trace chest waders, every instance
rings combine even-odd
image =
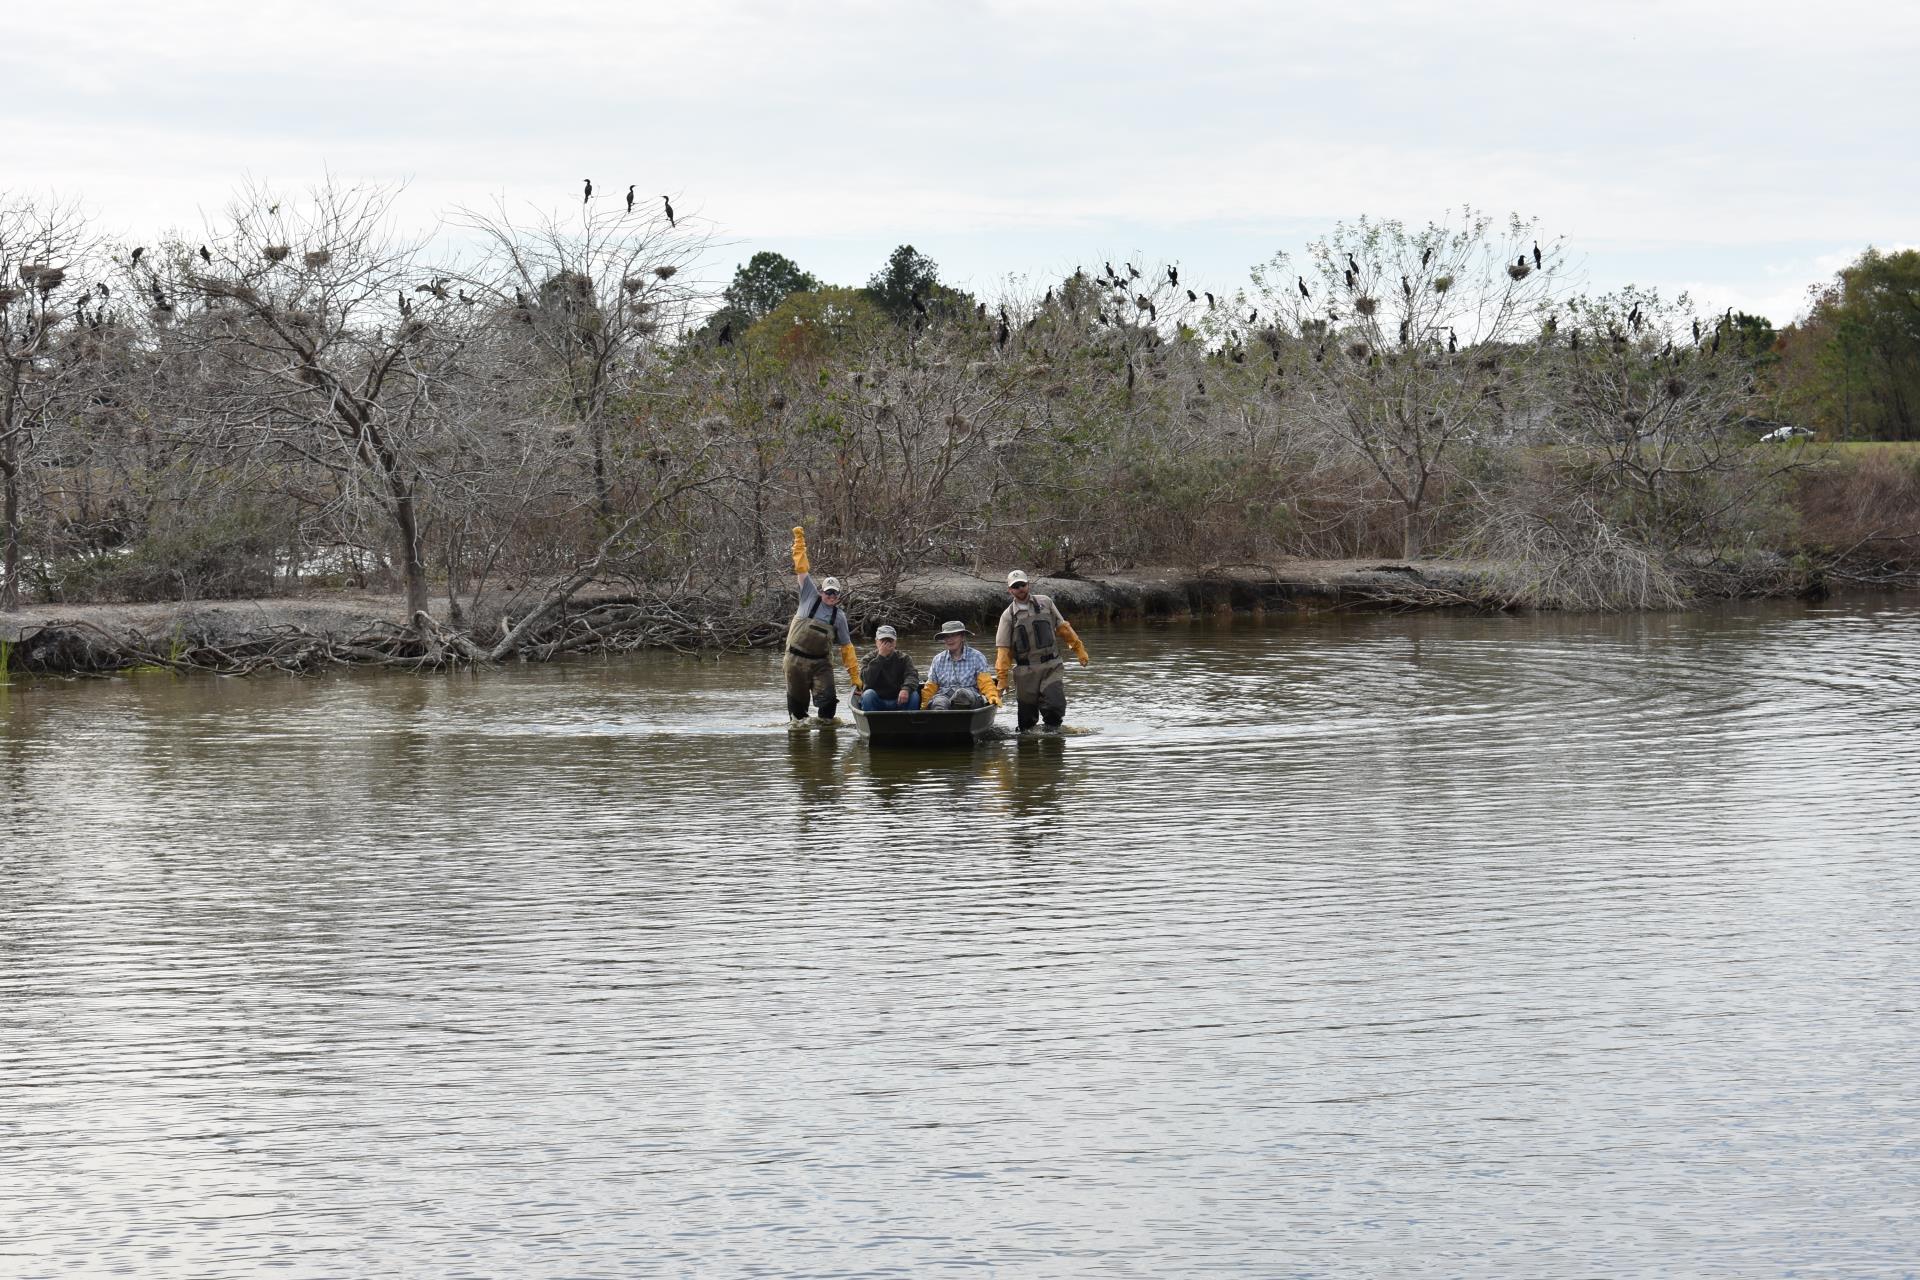
[[[808,612],[796,612],[791,621],[786,638],[787,652],[783,660],[789,716],[795,719],[804,718],[810,693],[821,719],[832,719],[837,708],[831,665],[828,659],[837,630],[838,606],[828,606],[825,619],[819,615],[824,602],[817,602]]]
[[[1016,613],[1012,621],[1013,674],[1017,699],[1017,729],[1028,729],[1043,716],[1048,725],[1056,727],[1063,722],[1065,707],[1064,681],[1061,673],[1065,664],[1059,652],[1057,635],[1048,609],[1032,605]]]

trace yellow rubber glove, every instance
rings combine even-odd
[[[998,647],[996,654],[996,675],[999,688],[1003,694],[1010,688],[1010,674],[1013,659],[1012,650],[1007,647]]]
[[[979,672],[976,677],[976,684],[979,691],[989,704],[997,707],[1001,705],[1001,697],[994,677],[985,672]]]
[[[922,704],[923,708],[927,707],[939,691],[938,681],[928,680],[922,685]]]
[[[806,574],[810,572],[810,565],[803,527],[793,526],[792,558],[795,574]]]
[[[859,668],[856,650],[852,644],[841,645],[840,654],[844,665],[848,673],[851,685],[856,694],[862,693],[864,688],[859,675]]]
[[[1059,637],[1076,656],[1083,667],[1089,664],[1089,653],[1069,623],[1062,621],[1056,629]]]

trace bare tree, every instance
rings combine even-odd
[[[1254,273],[1261,301],[1247,321],[1257,327],[1262,312],[1283,326],[1280,337],[1292,350],[1285,369],[1297,389],[1296,403],[1311,421],[1363,457],[1402,513],[1402,555],[1423,555],[1431,509],[1461,448],[1473,442],[1509,442],[1539,420],[1543,412],[1534,370],[1553,321],[1560,256],[1557,244],[1541,250],[1534,225],[1515,218],[1497,232],[1490,217],[1464,209],[1457,225],[1434,224],[1416,233],[1395,221],[1343,223],[1328,237],[1309,246],[1305,270],[1295,270],[1283,254]]]
[[[86,305],[105,306],[85,280],[96,247],[89,226],[75,204],[38,202],[0,192],[0,609],[14,609],[20,602],[24,476],[82,366],[61,348],[60,334],[100,323],[99,311],[90,316]]]

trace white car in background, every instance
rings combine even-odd
[[[1760,442],[1786,442],[1798,439],[1812,438],[1815,434],[1813,430],[1800,426],[1781,426],[1760,436]]]

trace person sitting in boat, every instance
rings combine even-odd
[[[830,657],[835,642],[856,696],[863,688],[846,615],[841,606],[841,585],[837,578],[827,577],[816,586],[812,576],[803,527],[793,527],[792,559],[800,601],[789,625],[783,662],[789,715],[795,724],[804,723],[810,692],[821,720],[833,720],[838,702]]]
[[[991,668],[983,654],[965,642],[970,631],[962,621],[948,621],[942,625],[938,634],[945,649],[931,662],[928,680],[921,690],[929,710],[970,709],[988,704],[999,706],[1001,699]]]
[[[859,677],[866,687],[857,704],[864,713],[919,710],[922,702],[921,682],[917,668],[910,656],[898,649],[897,632],[892,626],[882,625],[875,631],[875,649],[862,660]]]

